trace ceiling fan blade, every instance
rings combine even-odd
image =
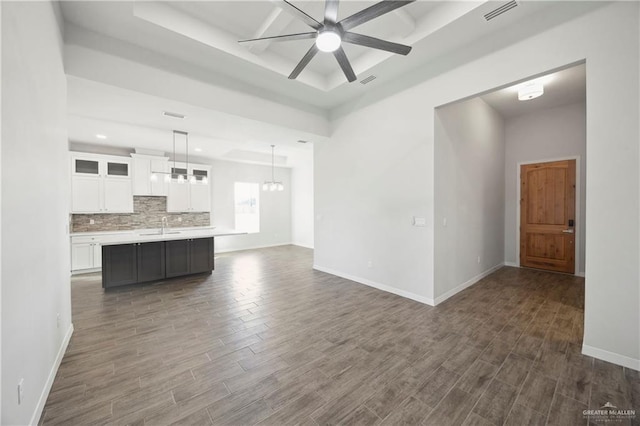
[[[325,13],[324,15],[325,23],[329,22],[335,24],[337,21],[338,10],[338,6],[339,0],[325,0]]]
[[[350,32],[345,32],[342,37],[342,41],[371,48],[382,50],[403,55],[407,55],[413,47],[391,42],[368,36]]]
[[[351,82],[355,81],[357,78],[344,51],[342,47],[340,47],[335,51],[333,52],[348,81]]]
[[[304,56],[291,73],[288,78],[291,79],[296,79],[298,76],[311,60],[317,53],[318,49],[315,43],[314,43],[307,53]]]
[[[291,6],[290,11],[297,17],[303,21],[308,25],[313,28],[317,30],[321,29],[323,26],[322,24],[306,13],[288,1],[287,0],[283,0],[287,5]]]
[[[416,0],[401,1],[391,0],[384,0],[371,6],[344,19],[339,22],[340,26],[346,31],[357,26],[365,23],[373,19],[378,17],[411,3]]]
[[[258,41],[266,40],[279,41],[287,41],[296,40],[309,39],[317,37],[317,32],[309,32],[307,33],[300,33],[284,35],[275,36],[252,39],[242,40],[238,41],[238,43],[242,43]]]

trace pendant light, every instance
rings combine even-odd
[[[160,171],[152,171],[149,179],[153,182],[157,182],[158,178],[158,175],[164,175],[164,181],[168,183],[174,178],[180,184],[187,182],[194,184],[198,183],[198,177],[202,184],[208,184],[208,180],[207,176],[198,176],[188,173],[189,169],[189,137],[188,132],[173,130],[173,166],[172,171],[168,172]],[[185,155],[186,159],[184,169],[186,173],[176,173],[176,135],[180,135],[185,137]]]
[[[272,177],[271,181],[265,181],[262,187],[263,191],[282,191],[284,190],[284,186],[282,182],[275,181],[274,172],[274,151],[275,145],[271,145],[272,151]]]

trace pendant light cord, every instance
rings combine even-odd
[[[272,149],[272,182],[275,182],[274,171],[274,149],[275,145],[271,145]]]

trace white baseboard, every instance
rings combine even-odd
[[[309,245],[298,243],[293,242],[292,245],[294,245],[305,248],[312,249],[313,251],[314,247],[315,246]]]
[[[443,302],[454,295],[460,292],[474,284],[483,278],[489,275],[504,266],[504,261],[473,277],[467,281],[459,285],[453,289],[447,292],[442,295],[435,298],[435,304],[437,305]]]
[[[284,246],[288,245],[292,245],[293,243],[288,242],[286,243],[282,243],[266,245],[262,245],[252,246],[240,248],[236,248],[217,250],[216,251],[214,247],[214,254],[222,253],[226,253],[240,251],[258,249],[276,247]]]
[[[628,368],[635,370],[640,371],[640,360],[629,357],[594,347],[584,344],[583,343],[582,350],[582,354],[586,355],[619,365]]]
[[[353,281],[362,284],[387,292],[401,296],[412,300],[432,306],[434,306],[434,302],[433,299],[428,298],[400,289],[387,285],[379,283],[363,278],[344,273],[339,271],[317,265],[313,265],[313,269]]]
[[[70,325],[58,351],[57,355],[39,399],[29,425],[37,425],[41,416],[58,370],[65,353],[74,330],[73,324]]]

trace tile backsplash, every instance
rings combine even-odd
[[[210,225],[210,213],[168,213],[166,206],[167,197],[159,196],[134,196],[134,213],[112,214],[71,214],[71,232],[93,232],[127,230],[154,228],[160,228],[162,216],[166,216],[170,227],[194,227]],[[90,224],[90,220],[94,220],[94,224]]]

